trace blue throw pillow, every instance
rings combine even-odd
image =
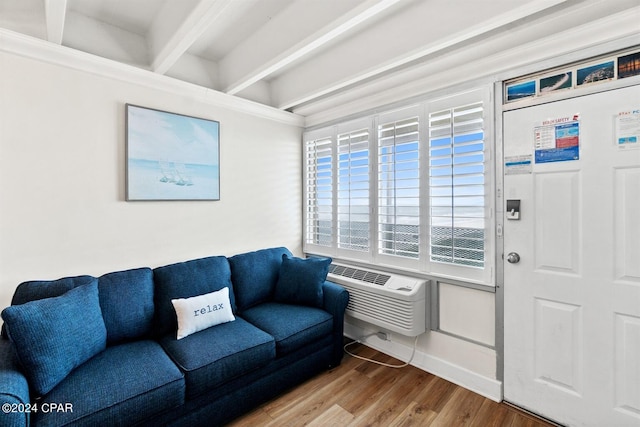
[[[43,299],[9,307],[3,310],[1,315],[7,326],[9,336],[14,344],[16,352],[31,386],[38,395],[45,395],[66,377],[74,369],[106,348],[106,331],[99,303],[97,279],[93,279],[92,283],[71,289],[61,296]]]
[[[66,277],[55,280],[38,280],[23,282],[17,288],[12,299],[11,305],[19,305],[24,303],[41,299],[60,296],[72,289],[84,285],[91,284],[95,278],[88,275]]]
[[[322,286],[326,279],[332,259],[330,258],[312,258],[304,259],[292,257],[283,254],[279,277],[275,290],[274,301],[279,302],[319,307],[323,307],[323,295]]]
[[[86,275],[81,276],[67,277],[56,280],[51,280],[29,281],[21,283],[17,288],[12,299],[11,305],[19,305],[28,302],[41,299],[59,296],[76,287],[91,283],[94,277]],[[8,338],[5,325],[2,324],[2,338]]]

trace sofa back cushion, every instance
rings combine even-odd
[[[283,255],[293,256],[287,248],[281,247],[277,248],[264,249],[252,252],[236,255],[229,258],[229,262],[231,269],[231,276],[235,291],[238,310],[240,312],[258,304],[272,299],[278,278]]]
[[[177,332],[177,320],[176,313],[171,300],[192,297],[206,294],[220,290],[225,287],[229,288],[229,297],[232,309],[235,314],[236,309],[234,291],[231,280],[231,274],[228,259],[223,256],[215,256],[168,265],[154,269],[155,295],[155,316],[154,333],[159,336]]]
[[[137,339],[149,335],[152,329],[154,314],[154,290],[153,271],[149,268],[139,268],[105,274],[99,278],[99,292],[100,304],[107,332],[107,343],[111,345],[119,342]]]

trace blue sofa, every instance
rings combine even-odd
[[[339,365],[342,357],[343,323],[349,293],[344,288],[325,280],[329,260],[296,258],[285,248],[271,248],[229,257],[217,256],[192,260],[156,268],[142,268],[110,273],[100,277],[80,276],[50,281],[32,281],[19,284],[10,306],[3,311],[3,337],[0,341],[0,426],[119,425],[222,425],[324,370]],[[221,323],[190,332],[178,340],[179,332],[208,316],[227,315]],[[200,296],[215,296],[225,303],[203,303]],[[191,304],[190,308],[179,312],[179,304]]]

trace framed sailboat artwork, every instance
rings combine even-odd
[[[217,121],[158,110],[134,105],[126,104],[126,197],[127,201],[160,200],[220,200],[220,168],[219,153],[220,123]]]

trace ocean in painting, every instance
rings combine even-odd
[[[219,200],[219,171],[217,165],[187,164],[175,162],[137,159],[129,159],[128,166],[128,200]]]

